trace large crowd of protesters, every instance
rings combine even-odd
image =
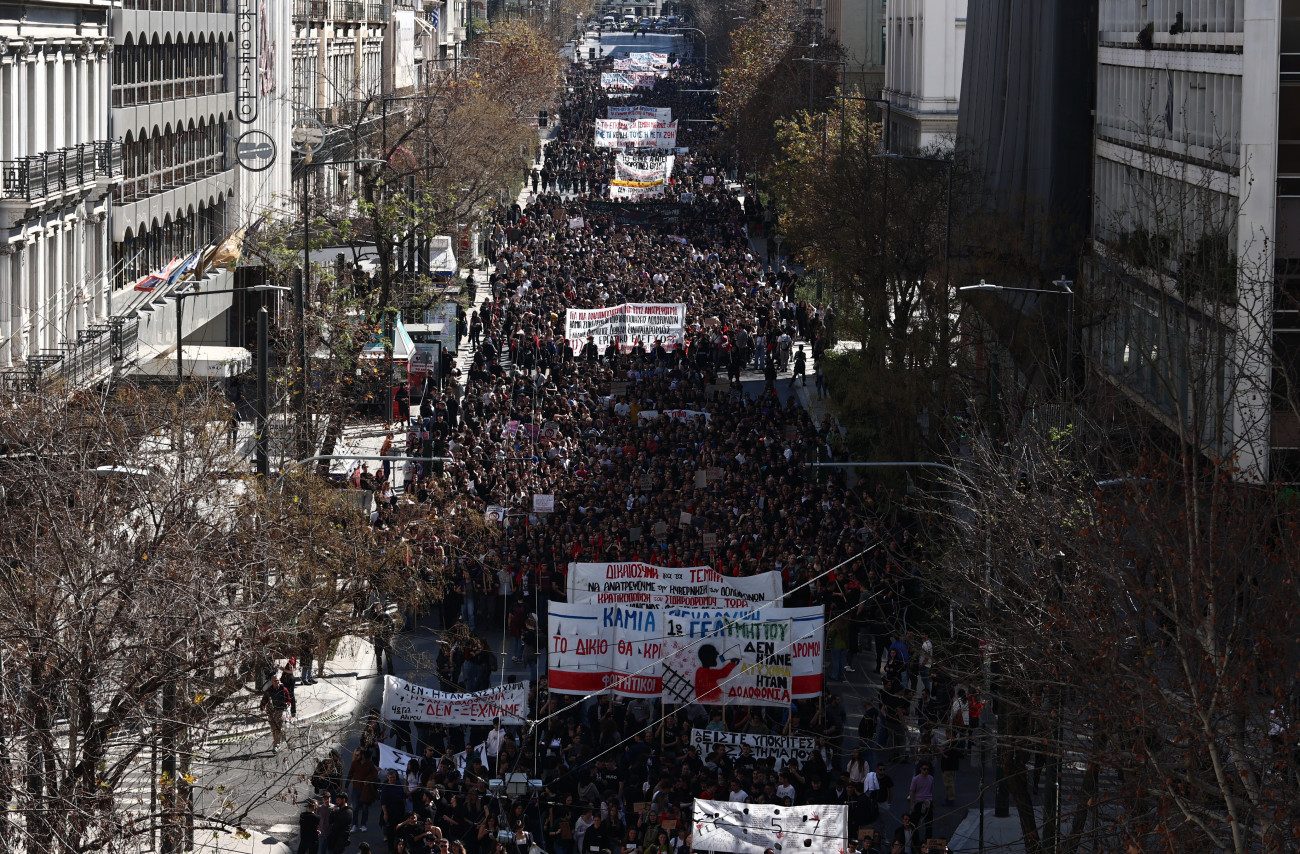
[[[468,319],[474,360],[442,388],[425,395],[405,441],[399,433],[385,448],[443,462],[411,466],[403,496],[393,489],[392,467],[357,473],[381,500],[376,523],[410,540],[414,562],[451,578],[439,614],[426,615],[442,632],[432,688],[455,692],[485,689],[502,663],[484,637],[504,625],[516,664],[532,677],[534,725],[481,728],[387,724],[374,713],[354,754],[325,758],[311,780],[317,796],[302,815],[304,854],[349,851],[349,831],[378,824],[391,854],[676,853],[687,843],[693,797],[770,804],[848,803],[853,841],[861,828],[881,831],[885,850],[919,851],[938,799],[952,800],[952,777],[979,717],[979,700],[943,680],[931,641],[909,627],[914,590],[911,567],[924,548],[907,513],[879,494],[865,494],[807,464],[831,457],[835,437],[780,386],[806,381],[834,334],[834,317],[801,294],[798,276],[766,261],[750,242],[757,203],[707,151],[707,125],[688,123],[666,199],[625,209],[606,199],[615,151],[593,146],[593,122],[610,103],[670,106],[681,120],[713,111],[704,79],[679,69],[653,90],[615,97],[599,88],[599,69],[575,65],[528,204],[502,210],[490,230],[490,295]],[[686,706],[667,709],[652,701],[547,694],[545,676],[546,601],[563,601],[568,562],[633,560],[669,566],[707,565],[728,576],[780,571],[789,606],[826,605],[826,693],[784,708]],[[565,310],[625,302],[686,303],[686,336],[678,345],[650,340],[628,350],[565,340]],[[805,760],[695,752],[690,729],[814,737],[817,749]],[[491,507],[504,509],[488,523],[501,529],[490,551],[419,524],[431,512],[481,520]],[[833,689],[854,667],[882,673],[882,689],[866,703],[857,733],[846,732],[847,710]],[[406,768],[380,770],[380,742],[414,754]],[[374,643],[392,673],[391,623],[380,614]],[[554,513],[532,513],[533,495],[555,495]],[[745,393],[741,374],[761,372],[762,393]],[[494,783],[521,773],[542,783],[504,788]]]

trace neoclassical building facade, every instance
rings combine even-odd
[[[107,217],[109,192],[121,176],[121,150],[112,140],[107,94],[110,76],[110,1],[69,2],[47,1],[24,4],[21,17],[0,19],[0,339],[0,367],[52,359],[98,329],[109,310],[111,278]]]

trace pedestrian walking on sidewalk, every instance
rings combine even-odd
[[[290,703],[290,695],[278,676],[272,676],[271,681],[263,693],[260,706],[261,710],[266,713],[271,730],[272,740],[272,753],[278,752],[279,743],[284,739],[284,714]]]
[[[281,683],[284,687],[289,697],[289,704],[288,709],[290,719],[297,719],[296,694],[296,688],[298,681],[295,674],[295,660],[291,657],[282,670],[280,677]]]
[[[388,675],[395,675],[394,654],[392,643],[395,627],[392,619],[380,603],[375,603],[372,607],[371,616],[375,625],[372,641],[375,651],[377,672],[379,676],[385,674],[385,662]]]
[[[920,766],[917,774],[913,777],[909,787],[908,800],[911,805],[911,814],[913,822],[924,829],[924,838],[928,838],[933,835],[933,809],[934,781],[929,762],[923,762]]]
[[[364,750],[358,749],[353,752],[348,774],[347,784],[351,797],[351,802],[356,805],[354,812],[353,829],[366,833],[371,806],[376,798],[378,782],[378,769]]]
[[[806,354],[804,350],[804,346],[800,343],[794,355],[794,362],[793,371],[790,382],[793,389],[796,380],[802,380],[803,387],[806,387]]]

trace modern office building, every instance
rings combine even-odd
[[[57,360],[80,342],[106,335],[112,272],[109,261],[108,193],[121,176],[121,150],[112,140],[108,104],[111,4],[105,0],[78,2],[32,2],[0,8],[0,369],[22,364],[34,369]]]
[[[1292,176],[1300,175],[1300,90],[1290,60],[1300,54],[1300,8],[1295,3],[1259,0],[1212,0],[1191,5],[1171,0],[1101,0],[1097,30],[1097,84],[1093,171],[1092,251],[1086,276],[1091,305],[1102,307],[1086,335],[1090,353],[1105,380],[1181,438],[1213,457],[1233,461],[1244,480],[1300,479],[1300,427],[1293,388],[1285,381],[1299,366],[1300,181]]]
[[[952,146],[957,129],[958,108],[965,48],[967,0],[888,0],[885,13],[885,85],[883,97],[889,101],[889,141],[894,152],[905,152]]]

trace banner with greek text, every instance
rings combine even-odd
[[[567,601],[574,603],[614,604],[643,607],[683,607],[742,608],[779,601],[782,594],[782,578],[779,572],[771,571],[747,577],[724,577],[708,566],[668,568],[638,562],[608,563],[569,563]]]
[[[791,621],[765,618],[755,620],[735,619],[724,616],[702,619],[670,611],[662,672],[663,691],[662,698],[665,703],[719,705],[741,704],[755,706],[788,707],[792,701],[793,626]]]
[[[679,608],[650,609],[588,603],[570,604],[551,603],[548,645],[548,687],[553,693],[584,694],[607,691],[626,697],[659,697],[665,702],[745,703],[769,705],[821,695],[824,607],[708,609]],[[772,627],[753,628],[766,623],[780,624]]]
[[[741,745],[749,746],[752,757],[758,760],[773,758],[777,760],[777,771],[792,758],[802,763],[809,759],[816,750],[816,738],[809,736],[787,736],[729,732],[704,729],[692,729],[691,744],[702,759],[707,758],[714,750],[717,745],[722,745],[727,755],[734,757],[741,755]]]
[[[847,849],[847,806],[838,804],[787,806],[695,799],[693,816],[692,850],[704,850],[729,854],[765,854],[767,850],[805,854],[844,854]]]
[[[596,309],[567,309],[565,326],[567,338],[577,353],[591,336],[602,353],[611,341],[626,351],[636,346],[648,351],[657,341],[662,341],[665,348],[671,350],[681,345],[684,336],[686,308],[684,304],[652,304],[633,303]]]
[[[673,151],[676,147],[678,131],[677,122],[666,122],[650,119],[643,119],[632,121],[613,119],[595,119],[594,143],[596,147],[609,148],[618,148],[631,147]]]
[[[620,90],[647,89],[653,89],[660,76],[657,72],[631,71],[616,71],[614,72],[602,72],[600,78],[600,84],[602,88]]]
[[[383,697],[383,716],[386,720],[457,725],[490,725],[494,718],[500,718],[504,724],[517,725],[529,717],[529,682],[509,683],[483,691],[471,693],[446,693],[405,681],[390,675],[385,677]]]
[[[647,119],[668,123],[672,121],[672,109],[642,106],[620,106],[612,105],[607,108],[607,118],[611,119],[631,121]]]

